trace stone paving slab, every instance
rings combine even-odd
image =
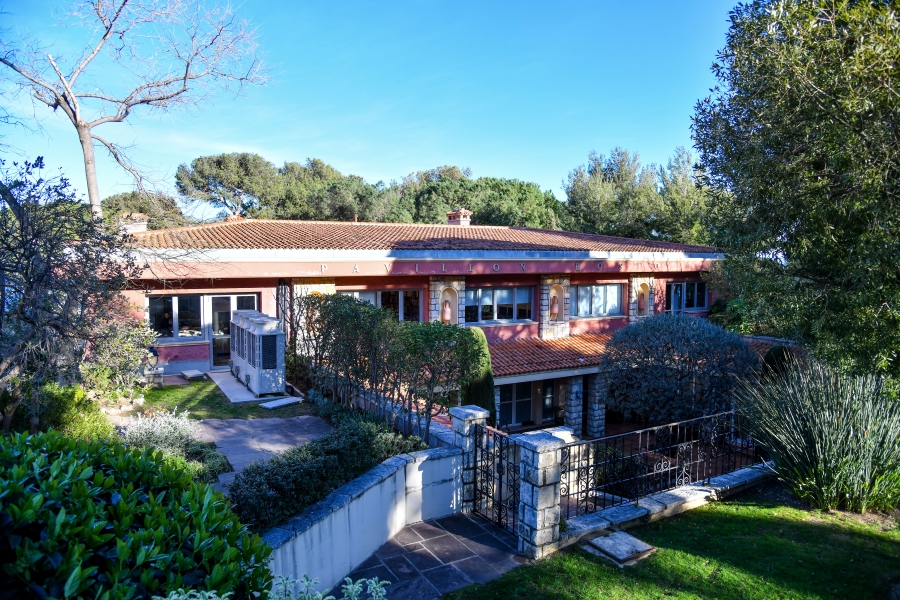
[[[527,561],[516,551],[516,538],[488,521],[474,515],[458,515],[408,525],[347,576],[355,580],[374,577],[391,582],[386,588],[387,598],[394,600],[430,600],[473,583],[484,583],[497,578]],[[329,593],[339,597],[340,584]]]
[[[611,560],[620,567],[629,566],[655,552],[656,548],[622,531],[616,531],[607,535],[592,539],[583,546],[589,551],[593,549],[597,551],[604,557]]]
[[[234,378],[230,371],[210,371],[207,375],[210,379],[214,381],[219,388],[232,404],[238,403],[255,402],[259,402],[261,399]]]
[[[320,418],[308,415],[288,418],[274,418],[247,420],[239,419],[210,419],[199,421],[199,437],[202,441],[214,443],[217,449],[224,454],[235,471],[239,471],[253,462],[268,459],[291,448],[303,445],[330,432],[334,428]]]

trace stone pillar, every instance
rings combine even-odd
[[[654,288],[655,282],[653,275],[634,275],[629,279],[628,302],[628,318],[630,323],[640,318],[638,311],[638,297],[642,284],[646,284],[648,289],[648,294],[646,299],[647,313],[645,316],[650,316],[654,314],[655,300]]]
[[[457,292],[457,324],[461,325],[465,323],[465,277],[448,277],[434,276],[429,278],[429,296],[426,315],[428,321],[440,321],[442,308],[440,300],[442,291],[446,288],[451,288]]]
[[[588,437],[595,438],[603,437],[605,434],[605,421],[606,407],[605,403],[606,393],[606,378],[599,374],[586,376],[586,380],[588,407],[586,428]]]
[[[576,437],[580,438],[582,433],[583,405],[583,376],[575,376],[567,379],[566,382],[564,424],[572,429]]]
[[[495,410],[494,414],[495,416],[493,425],[498,428],[500,424],[500,391],[498,386],[494,386],[494,404]]]
[[[540,431],[532,433],[510,436],[518,444],[520,453],[520,495],[518,511],[518,525],[519,531],[518,550],[528,558],[541,558],[554,552],[559,548],[560,490],[560,450],[565,444],[562,440],[548,433]]]
[[[570,280],[568,276],[560,275],[542,276],[540,282],[540,296],[538,305],[539,313],[539,336],[543,339],[552,339],[569,337],[570,293]],[[560,315],[556,321],[550,321],[550,294],[552,287],[559,285],[563,291],[560,301]]]
[[[452,407],[449,412],[452,420],[452,426],[454,434],[454,445],[463,451],[463,465],[462,480],[463,484],[462,513],[471,513],[474,505],[475,465],[474,461],[475,441],[475,425],[485,426],[490,413],[486,410],[471,404],[470,406]]]

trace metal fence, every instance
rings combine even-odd
[[[474,512],[486,518],[500,527],[518,535],[517,522],[520,495],[519,460],[518,445],[507,435],[495,429],[475,424],[474,473]]]
[[[710,478],[761,462],[760,449],[755,445],[741,416],[732,411],[593,440],[569,444],[561,450],[561,495],[560,510],[564,518],[573,518],[612,506],[634,502],[647,495],[698,482],[708,482]]]

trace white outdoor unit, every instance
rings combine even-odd
[[[230,350],[231,360],[231,372],[242,383],[246,384],[244,377],[246,370],[246,346],[247,330],[250,326],[249,317],[257,317],[263,315],[259,311],[247,309],[233,311],[231,323],[231,346]]]
[[[263,315],[259,317],[251,317],[252,326],[248,331],[247,373],[245,375],[248,389],[257,396],[274,393],[285,393],[285,371],[284,334],[280,328],[280,320]]]

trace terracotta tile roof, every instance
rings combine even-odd
[[[529,373],[594,366],[598,364],[612,333],[586,334],[557,339],[522,339],[493,342],[489,344],[494,377],[505,377]]]
[[[744,340],[753,351],[762,359],[763,359],[770,348],[777,346],[783,346],[799,357],[805,356],[806,352],[804,351],[792,341],[783,339],[760,336],[741,336]]]
[[[241,220],[135,233],[134,237],[138,246],[146,248],[251,249],[402,250],[499,250],[522,251],[610,251],[633,252],[717,252],[714,248],[658,241],[641,240],[590,234],[537,229],[490,226],[467,226],[267,220]]]

